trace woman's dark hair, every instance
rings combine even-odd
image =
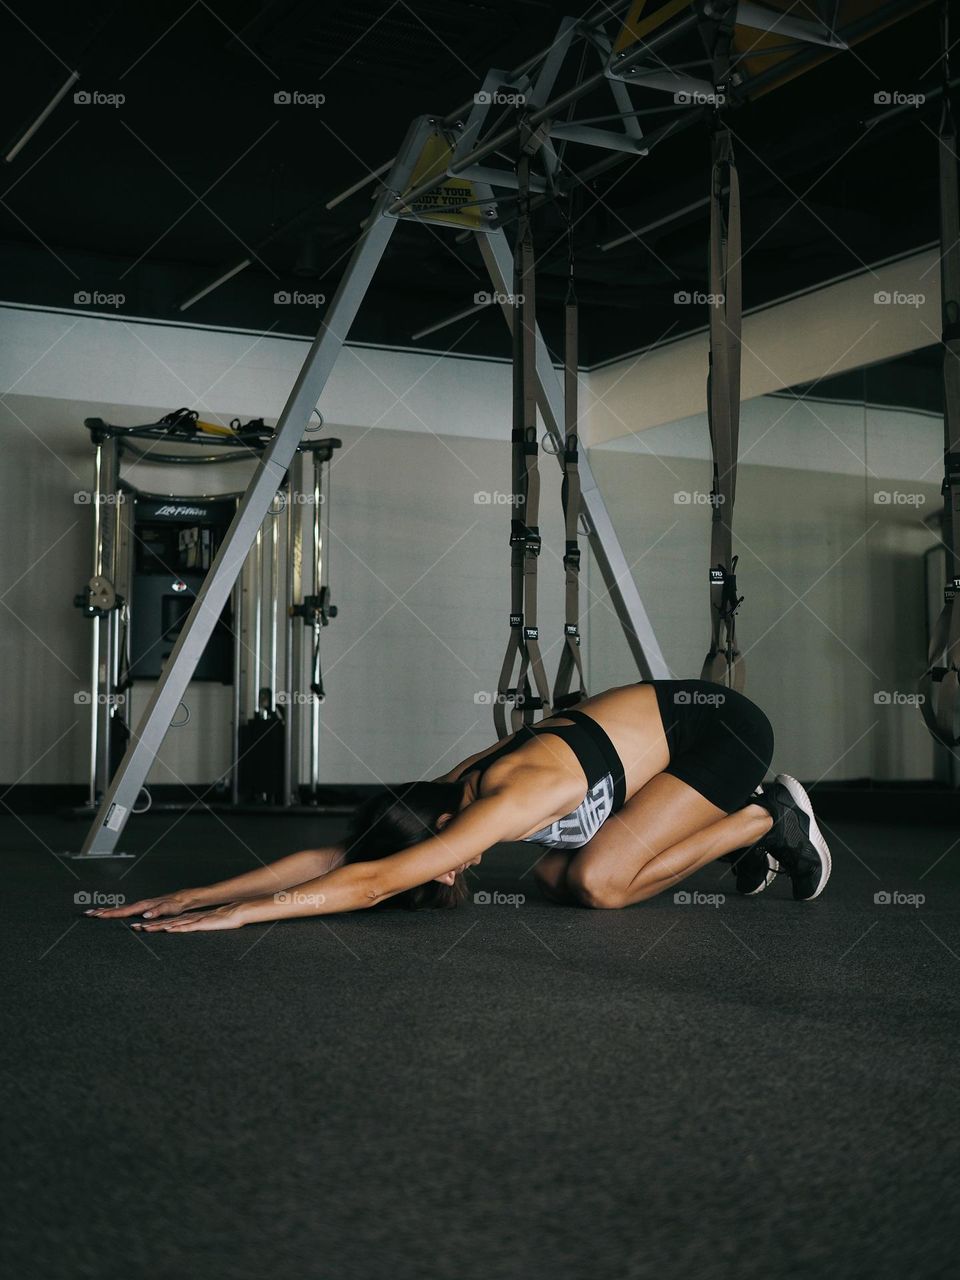
[[[371,861],[389,856],[437,834],[437,821],[445,814],[455,815],[459,810],[463,793],[463,782],[433,782],[421,781],[386,789],[365,801],[354,814],[346,840],[347,850],[345,863]],[[386,902],[409,909],[455,907],[468,896],[464,873],[458,873],[452,886],[432,881],[395,895]]]

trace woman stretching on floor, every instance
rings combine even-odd
[[[526,841],[546,848],[534,871],[547,896],[557,902],[618,909],[652,898],[714,860],[733,861],[737,888],[743,894],[761,893],[779,870],[790,876],[796,900],[817,898],[830,878],[831,858],[802,785],[785,774],[761,788],[773,752],[773,732],[765,715],[743,695],[709,681],[664,679],[611,689],[516,734],[466,760],[439,779],[386,791],[361,805],[343,845],[300,852],[222,883],[86,913],[103,918],[142,916],[145,931],[220,930],[259,922],[364,909],[392,899],[407,907],[454,906],[466,897],[465,873],[497,842]]]

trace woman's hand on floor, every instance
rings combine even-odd
[[[195,905],[191,890],[184,890],[161,896],[144,899],[111,908],[90,908],[82,914],[94,917],[112,919],[139,915],[149,918],[178,916]]]
[[[213,931],[239,928],[250,921],[242,909],[248,904],[241,902],[233,902],[207,910],[190,912],[173,919],[156,920],[149,923],[134,923],[131,928],[145,932],[168,932]]]

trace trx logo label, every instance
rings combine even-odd
[[[709,571],[709,577],[710,585],[724,585],[726,579],[726,575],[723,569],[717,568],[711,568]]]
[[[524,634],[526,640],[537,640],[539,636],[539,631],[537,627],[524,627]]]
[[[509,624],[511,628],[518,628],[522,626],[522,614],[511,614],[509,620]]]

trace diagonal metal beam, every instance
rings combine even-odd
[[[129,747],[106,793],[78,858],[113,857],[120,836],[205,647],[210,638],[278,488],[287,471],[394,230],[397,221],[384,214],[396,191],[404,191],[430,125],[424,116],[411,124],[386,186],[344,272],[321,329],[304,362],[279,419],[272,442],[264,452],[217,555],[189,613],[170,658],[131,739]]]

